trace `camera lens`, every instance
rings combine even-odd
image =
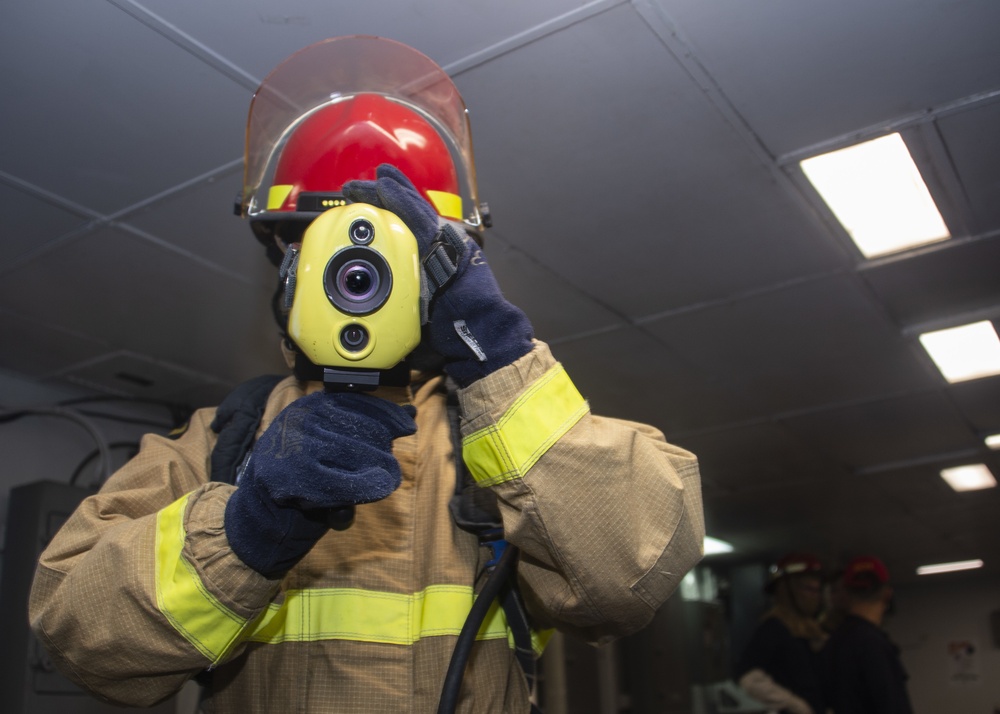
[[[349,237],[354,244],[361,245],[366,245],[373,240],[375,230],[373,225],[367,219],[357,219],[350,224],[349,233]]]
[[[364,349],[367,345],[369,341],[369,336],[368,332],[363,326],[357,325],[348,325],[340,332],[340,341],[342,346],[347,350],[353,352],[358,352]]]
[[[345,264],[338,273],[337,283],[342,295],[349,300],[361,302],[367,300],[377,291],[379,284],[378,274],[374,267],[366,261],[358,260]]]
[[[393,280],[391,268],[383,255],[369,247],[351,246],[342,249],[332,256],[324,271],[323,282],[327,297],[333,306],[342,312],[353,315],[362,315],[369,314],[380,308],[386,301],[391,293]]]

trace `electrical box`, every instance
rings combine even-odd
[[[145,709],[115,707],[94,699],[56,671],[40,643],[30,630],[28,622],[28,598],[35,569],[40,554],[79,504],[91,491],[66,484],[45,481],[16,487],[10,491],[0,594],[0,692],[0,708],[7,714],[120,714],[124,712],[155,712],[173,714],[176,708],[173,700]]]

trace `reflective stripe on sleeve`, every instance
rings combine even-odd
[[[523,393],[495,424],[470,434],[463,439],[463,457],[474,479],[480,486],[490,486],[523,477],[545,452],[587,413],[589,407],[560,364],[550,369]]]
[[[155,554],[156,603],[160,611],[180,634],[214,664],[218,664],[237,641],[249,622],[227,608],[206,589],[194,567],[182,554],[185,541],[184,514],[188,499],[186,495],[159,512],[157,516]]]

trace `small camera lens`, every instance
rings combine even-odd
[[[377,290],[380,282],[378,272],[372,264],[364,260],[354,260],[345,264],[339,271],[337,285],[340,292],[346,299],[356,302],[360,302],[370,299]]]
[[[367,219],[357,219],[351,223],[349,230],[349,237],[354,244],[361,245],[366,245],[373,240],[375,230],[373,225]]]
[[[367,331],[363,326],[357,325],[349,325],[342,330],[340,334],[340,343],[347,351],[356,352],[363,350],[367,345],[369,341],[369,335]]]
[[[353,266],[345,272],[344,283],[347,292],[356,295],[363,295],[370,291],[373,280],[370,272],[363,266]]]

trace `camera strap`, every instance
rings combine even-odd
[[[282,309],[286,313],[291,311],[295,290],[299,257],[301,249],[301,243],[294,243],[289,245],[286,251],[282,262],[279,268],[279,285],[283,295]]]
[[[458,269],[458,265],[465,250],[465,244],[458,232],[450,223],[444,222],[440,227],[431,242],[430,248],[422,260],[423,274],[424,278],[421,282],[421,297],[420,302],[421,324],[426,324],[429,320],[429,305],[438,292],[454,279]]]

